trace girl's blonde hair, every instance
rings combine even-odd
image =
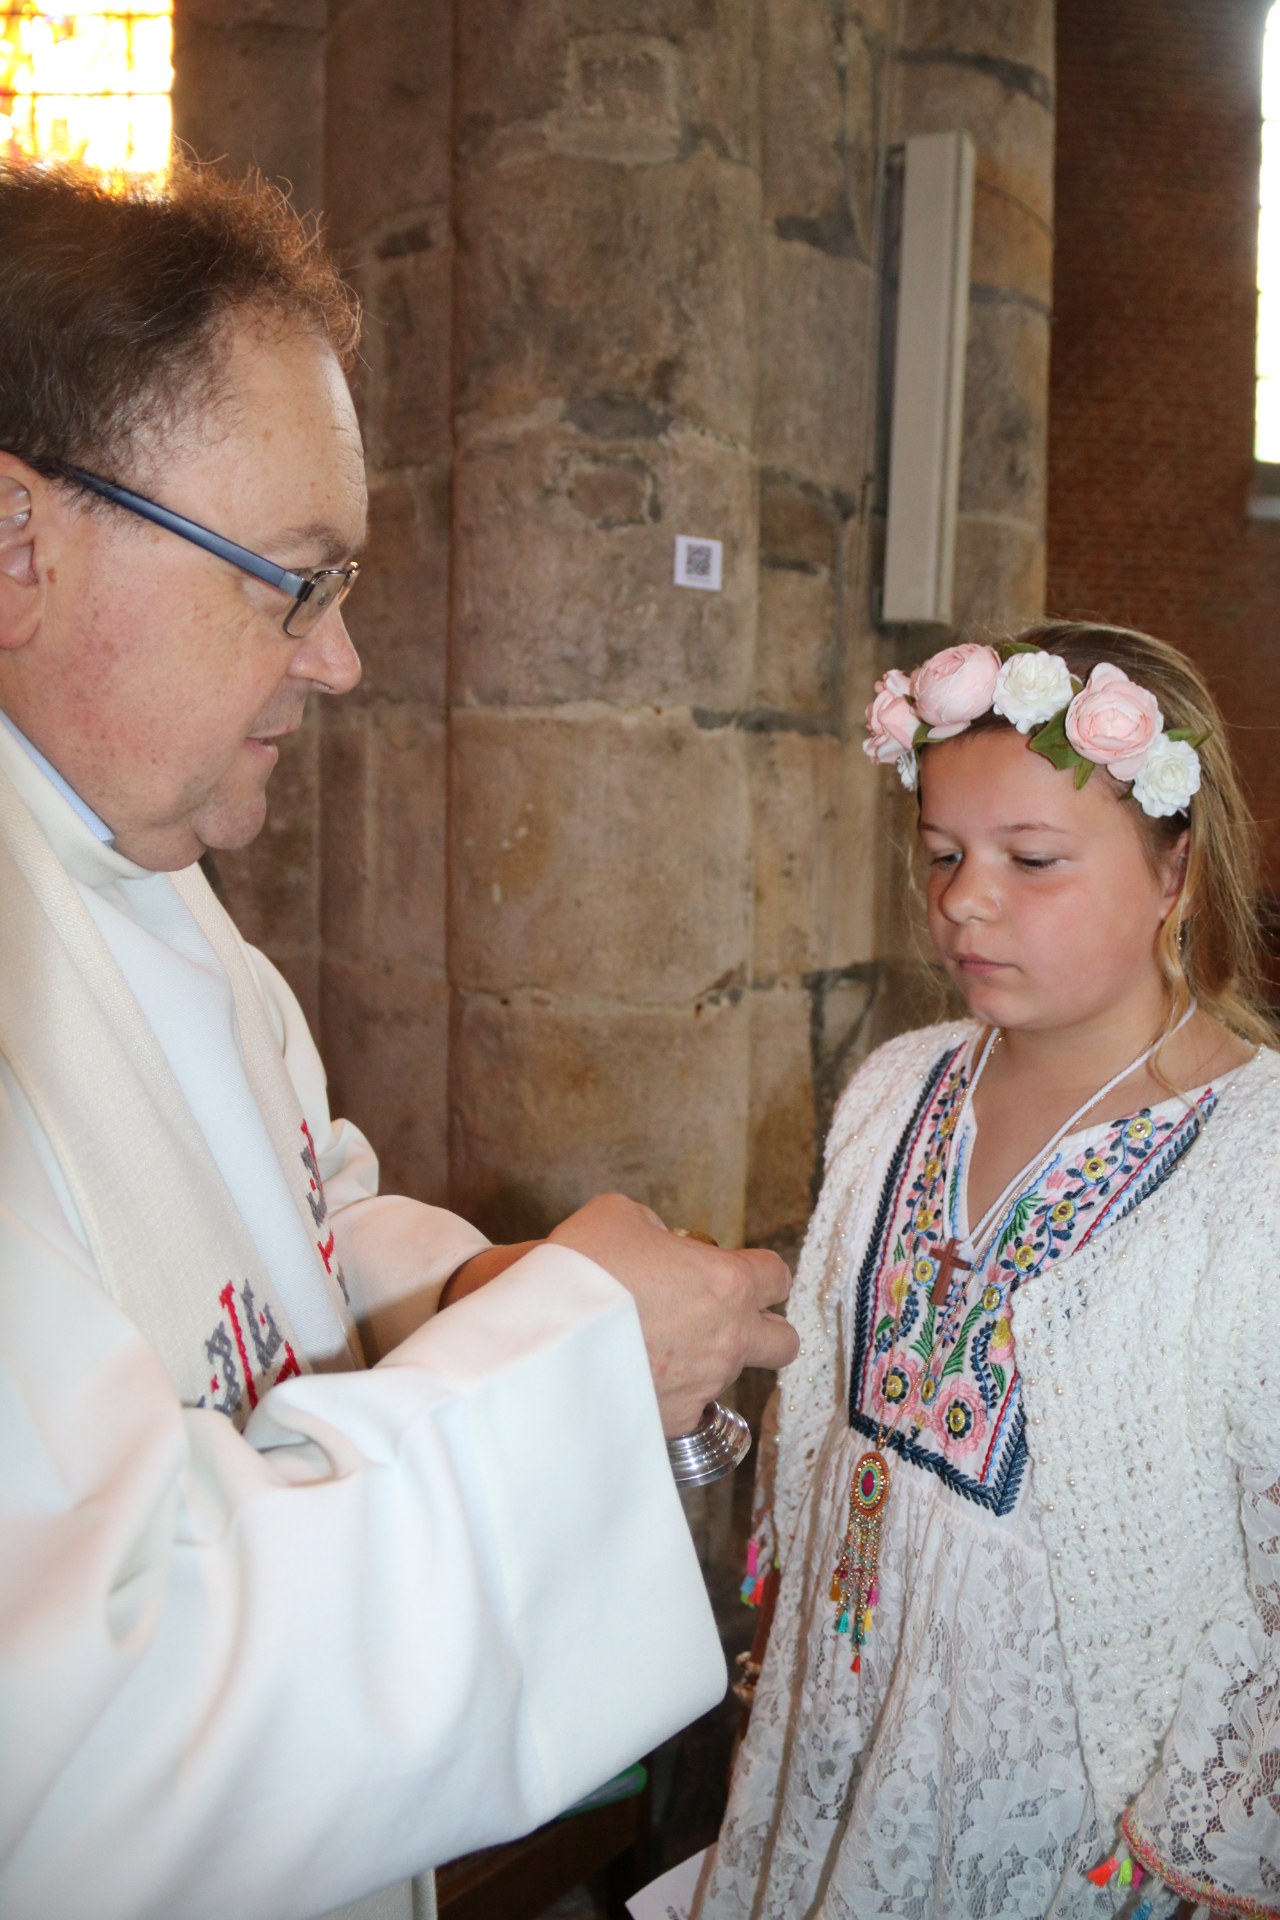
[[[1144,813],[1127,788],[1100,772],[1131,812],[1154,864],[1190,829],[1181,899],[1160,928],[1155,956],[1171,997],[1170,1025],[1178,1019],[1192,999],[1245,1040],[1275,1048],[1278,1039],[1262,986],[1257,839],[1227,742],[1225,723],[1198,668],[1170,644],[1140,632],[1098,624],[1043,621],[1011,637],[1061,657],[1077,679],[1086,680],[1095,666],[1108,661],[1156,696],[1167,730],[1188,729],[1209,735],[1200,747],[1201,783],[1187,813],[1156,819]],[[971,724],[973,732],[1009,724],[991,712]]]

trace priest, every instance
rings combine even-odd
[[[359,1129],[330,1115],[323,1068],[293,993],[214,900],[197,863],[204,850],[245,846],[263,826],[270,774],[311,693],[345,694],[360,676],[341,605],[356,580],[367,507],[361,446],[343,370],[356,348],[355,306],[310,235],[277,197],[186,168],[163,193],[115,192],[67,170],[0,168],[0,1908],[9,1920],[303,1920],[337,1911],[404,1920],[430,1912],[430,1865],[539,1824],[717,1700],[723,1659],[663,1447],[744,1364],[782,1365],[794,1355],[781,1261],[697,1246],[627,1199],[597,1198],[535,1246],[500,1249],[448,1212],[378,1192],[376,1157]]]

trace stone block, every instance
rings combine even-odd
[[[328,730],[324,744],[324,849],[323,928],[326,950],[339,957],[440,972],[444,965],[444,835],[446,804],[444,724],[440,718],[410,703],[358,711]]]
[[[1036,303],[1048,313],[1052,301],[1053,236],[1047,224],[1023,205],[983,182],[976,186],[970,275],[973,285],[1010,292]]]
[[[829,250],[839,251],[834,238],[843,226],[846,250],[852,230],[842,157],[843,109],[841,64],[837,59],[837,26],[830,9],[819,0],[765,0],[761,72],[763,211],[766,221],[806,222],[815,233],[827,226]]]
[[[704,733],[679,716],[651,712],[602,714],[599,709],[561,718],[456,709],[453,716],[450,803],[450,975],[460,988],[502,994],[524,987],[564,995],[603,995],[637,1002],[684,1003],[740,981],[747,961],[750,868],[743,738],[728,728]]]
[[[757,704],[790,713],[824,716],[832,713],[840,659],[836,596],[832,576],[827,570],[763,567],[760,572],[759,636],[757,654]]]
[[[1046,224],[1052,220],[1054,119],[1046,105],[1000,75],[999,64],[957,64],[953,59],[920,57],[899,61],[896,70],[896,103],[894,119],[898,137],[963,128],[976,142],[977,179],[1021,202]]]
[[[326,210],[337,245],[345,252],[407,211],[449,204],[452,170],[453,7],[410,0],[351,0],[334,21],[328,40],[326,109]]]
[[[749,996],[751,1039],[749,1130],[745,1232],[748,1243],[793,1242],[802,1234],[811,1209],[818,1144],[815,1133],[809,994],[797,986],[752,992]]]
[[[875,885],[881,850],[876,828],[876,773],[855,741],[790,732],[751,735],[751,777],[755,830],[754,978],[762,982],[790,978],[864,961],[875,952]]]
[[[901,47],[909,51],[954,56],[1026,72],[1028,86],[1039,82],[1051,96],[1055,62],[1053,0],[966,0],[958,7],[954,0],[909,0],[901,15]]]
[[[367,307],[363,346],[368,368],[361,382],[363,424],[369,463],[382,470],[447,461],[451,446],[451,353],[453,280],[451,249],[431,249],[367,263],[357,280]]]
[[[372,958],[368,917],[370,901],[369,879],[373,866],[372,837],[374,816],[372,726],[369,714],[350,706],[329,717],[322,744],[321,775],[321,928],[326,953],[350,959]]]
[[[811,1019],[815,1131],[820,1154],[823,1150],[835,1107],[855,1070],[876,1043],[911,1023],[884,1032],[875,1025],[880,985],[880,964],[874,964],[812,977],[808,985],[813,1002]]]
[[[841,13],[848,24],[861,30],[874,42],[880,43],[892,28],[899,30],[901,9],[896,0],[836,0],[836,10]]]
[[[229,912],[246,939],[273,957],[278,953],[312,950],[318,934],[319,715],[313,702],[300,733],[282,743],[280,761],[269,782],[266,824],[256,840],[238,852],[217,852],[215,862]]]
[[[1007,635],[1043,615],[1045,587],[1045,543],[1037,530],[1003,521],[962,515],[958,519],[953,610],[955,628],[968,634],[983,630],[995,636]]]
[[[676,417],[746,443],[751,437],[755,398],[757,183],[755,176],[702,151],[681,164],[622,169],[562,157],[476,179],[459,187],[460,242],[457,277],[457,391],[465,428],[496,418],[524,416],[554,403],[589,433],[611,438],[653,439]]]
[[[423,468],[404,469],[387,477],[371,476],[369,543],[361,557],[361,580],[343,612],[365,668],[357,699],[364,702],[387,698],[415,700],[441,713],[445,703],[448,635],[450,475],[448,461],[438,460]]]
[[[754,163],[756,146],[754,10],[732,0],[551,0],[514,10],[502,0],[471,0],[457,12],[460,149],[468,166],[511,165],[555,146],[626,164],[648,164],[666,151],[674,123],[680,152],[704,143],[732,160]]]
[[[671,1223],[706,1232],[725,1245],[741,1244],[745,1179],[749,1036],[746,1005],[723,1000],[681,1009],[623,1007],[575,1009],[462,995],[455,1022],[451,1055],[453,1204],[494,1237],[506,1240],[540,1235],[597,1192],[617,1190],[647,1204]]]
[[[754,465],[749,455],[710,437],[673,430],[656,441],[633,444],[598,440],[560,428],[534,429],[510,441],[483,440],[460,452],[454,478],[453,686],[455,699],[466,703],[535,705],[598,698],[619,702],[737,707],[749,699],[755,639],[757,580],[757,500]],[[724,589],[716,594],[675,586],[674,545],[678,532],[722,540]]]
[[[760,477],[760,553],[762,566],[834,569],[840,562],[842,514],[834,499],[814,488],[801,485],[786,475],[766,470]]]
[[[324,204],[323,152],[324,38],[314,27],[251,21],[240,25],[188,22],[180,8],[174,26],[173,130],[200,158],[218,161],[233,175],[257,166],[270,180],[291,185],[294,204],[302,211],[318,211]]]
[[[648,164],[677,159],[684,141],[685,78],[679,49],[663,38],[633,33],[589,33],[569,41],[562,99],[547,126],[548,145],[555,151],[592,159]]]
[[[408,703],[376,713],[372,897],[367,910],[375,957],[393,966],[443,972],[445,957],[445,898],[446,743],[443,720]]]
[[[782,238],[801,241],[838,256],[869,259],[873,248],[872,229],[878,165],[875,137],[877,84],[881,55],[870,46],[864,24],[814,0],[767,0],[761,68],[762,171],[765,219]]]
[[[855,16],[844,21],[841,46],[843,73],[843,117],[842,144],[847,187],[855,231],[862,236],[868,255],[874,255],[874,217],[884,156],[879,141],[882,102],[888,82],[888,50],[885,37],[869,20]]]
[[[870,326],[878,291],[878,279],[864,262],[823,253],[811,246],[766,234],[763,243],[762,309],[757,444],[763,465],[855,493],[863,472]]]
[[[175,10],[174,23],[175,39],[184,31],[195,25],[227,30],[249,27],[285,28],[306,31],[322,37],[327,29],[329,11],[325,0],[183,0]]]
[[[448,1203],[447,1092],[449,997],[445,981],[329,959],[322,968],[322,1034],[333,1112],[350,1117],[370,1138],[380,1158],[382,1189],[439,1204]]]
[[[1044,527],[1046,481],[1049,348],[1049,318],[1019,302],[978,297],[971,298],[966,365],[959,502],[961,512],[993,514],[1018,521],[1038,532]]]

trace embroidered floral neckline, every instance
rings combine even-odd
[[[1013,1510],[1025,1463],[1025,1434],[1010,1315],[1012,1295],[1130,1212],[1158,1186],[1192,1142],[1218,1100],[1212,1085],[1201,1090],[1189,1107],[1175,1100],[1085,1128],[1068,1137],[1011,1202],[981,1261],[945,1310],[930,1302],[942,1247],[959,1225],[957,1207],[973,1137],[968,1126],[954,1144],[950,1192],[947,1183],[948,1145],[960,1121],[970,1069],[969,1048],[964,1043],[939,1061],[929,1093],[906,1131],[882,1196],[883,1230],[874,1238],[860,1274],[850,1398],[851,1425],[874,1438],[881,1428],[896,1428],[887,1442],[906,1458],[940,1475],[953,1489],[1001,1514]]]

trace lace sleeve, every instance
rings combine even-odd
[[[1162,1763],[1124,1817],[1124,1830],[1135,1858],[1179,1893],[1224,1915],[1280,1916],[1280,1481],[1274,1466],[1241,1466],[1241,1516],[1246,1546],[1251,1606],[1221,1617],[1206,1631],[1184,1681],[1178,1710],[1163,1749]]]

